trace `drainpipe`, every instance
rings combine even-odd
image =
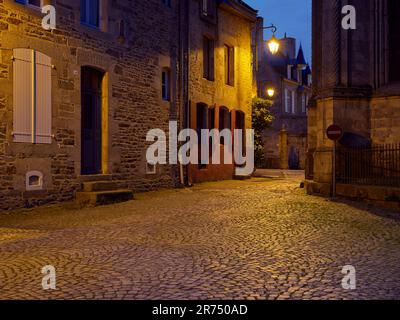
[[[179,14],[180,18],[180,97],[182,112],[179,116],[179,121],[182,126],[180,129],[190,127],[190,119],[189,112],[190,114],[189,95],[189,55],[190,49],[189,40],[190,36],[189,23],[189,17],[190,9],[189,5],[190,1],[180,1],[180,10]],[[180,161],[179,164],[179,171],[180,181],[181,185],[189,185],[188,175],[189,173],[188,166],[184,166]],[[184,145],[180,142],[180,146]]]
[[[187,66],[186,67],[186,95],[185,108],[186,128],[189,129],[190,127],[190,82],[189,78],[190,74],[190,52],[191,48],[190,41],[190,2],[192,1],[186,1],[187,4],[186,9],[186,19],[187,27],[186,32],[187,30],[186,40],[187,44],[186,61]],[[185,165],[186,173],[186,179],[185,183],[186,187],[191,185],[189,181],[189,165]]]

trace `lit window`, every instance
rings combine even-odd
[[[98,28],[100,27],[100,0],[81,0],[81,23],[90,26]]]
[[[162,74],[162,99],[165,101],[170,101],[170,79],[170,71],[167,69],[163,69]]]

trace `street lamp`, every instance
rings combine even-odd
[[[275,36],[276,30],[277,32],[277,27],[273,24],[269,25],[271,26],[263,27],[259,28],[263,30],[267,29],[271,29],[273,34],[271,38],[268,42],[268,47],[271,53],[271,54],[276,55],[274,54],[278,53],[280,45],[278,40]]]
[[[275,36],[276,30],[277,32],[277,28],[273,23],[269,26],[256,28],[256,39],[255,43],[256,61],[256,69],[258,72],[258,57],[259,51],[258,47],[259,31],[267,29],[271,29],[273,34],[272,37],[267,43],[268,48],[270,52],[274,55],[278,53],[280,45],[278,40]]]
[[[271,54],[275,55],[279,50],[280,45],[277,39],[274,34],[273,34],[272,38],[268,41],[268,46],[271,53]]]
[[[274,97],[275,93],[275,89],[273,88],[268,88],[267,91],[267,93],[270,98]]]

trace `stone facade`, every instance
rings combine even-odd
[[[161,99],[161,68],[169,68],[173,79],[178,78],[178,33],[174,22],[178,20],[179,6],[175,0],[170,8],[158,0],[138,1],[102,1],[99,28],[85,26],[80,21],[80,0],[49,1],[57,10],[57,29],[52,31],[45,31],[41,25],[43,15],[39,9],[7,0],[0,0],[0,208],[4,209],[70,200],[74,198],[75,191],[80,190],[81,162],[81,71],[84,65],[104,72],[102,98],[102,150],[101,171],[97,174],[112,175],[113,179],[122,181],[125,187],[138,191],[142,191],[162,187],[172,187],[175,183],[175,175],[169,166],[158,166],[155,174],[147,174],[145,154],[147,145],[146,134],[150,129],[159,128],[167,131],[168,121],[176,119],[179,107],[177,88],[172,89],[170,102]],[[13,114],[13,53],[14,48],[31,48],[50,57],[53,67],[51,71],[51,104],[52,111],[51,124],[53,138],[50,144],[14,143]],[[33,170],[43,173],[43,189],[39,191],[26,191],[26,174]]]
[[[265,157],[266,161],[265,168],[284,169],[304,169],[307,147],[307,107],[308,101],[311,96],[311,71],[305,60],[301,46],[296,53],[296,39],[284,36],[286,37],[279,39],[280,49],[276,55],[272,55],[268,49],[267,42],[260,38],[259,43],[260,52],[258,62],[257,80],[258,90],[258,95],[263,98],[273,100],[273,105],[271,110],[274,117],[271,127],[265,130],[264,135]],[[288,144],[284,146],[280,146],[280,136],[286,133],[288,137],[284,140]],[[272,88],[275,92],[273,97],[268,97],[268,89]],[[284,152],[280,152],[283,148],[288,149]]]
[[[117,181],[121,188],[137,191],[144,191],[179,185],[185,182],[233,178],[233,167],[197,169],[166,165],[148,166],[146,159],[146,151],[151,142],[146,142],[146,134],[150,129],[159,128],[168,133],[169,121],[178,121],[178,130],[196,123],[195,113],[189,113],[199,102],[215,108],[215,124],[219,123],[219,106],[225,106],[230,111],[232,124],[235,120],[235,109],[244,111],[246,127],[251,126],[250,100],[253,94],[251,31],[257,13],[241,1],[220,1],[102,0],[94,18],[81,10],[79,0],[47,0],[42,3],[55,5],[57,16],[57,29],[46,31],[41,26],[43,15],[39,7],[17,3],[11,0],[0,0],[0,210],[73,200],[82,182],[101,179]],[[202,50],[203,35],[215,37],[215,81],[203,80]],[[224,42],[235,48],[235,84],[231,87],[223,84]],[[89,175],[85,172],[83,153],[92,152],[93,162],[99,162]],[[215,10],[215,15],[207,17],[202,10],[204,3]],[[34,66],[33,69],[24,69],[29,78],[14,70],[24,65]],[[16,120],[27,133],[17,131]],[[27,98],[32,106],[17,102]],[[86,109],[85,104],[97,109],[93,112]],[[100,85],[93,80],[96,75],[101,79]],[[49,80],[42,83],[39,79],[44,79],[46,72]],[[48,130],[43,137],[39,130]],[[37,58],[48,62],[45,66]],[[88,145],[86,139],[92,139]]]
[[[357,30],[344,30],[341,25],[343,1],[315,0],[313,4],[313,97],[309,110],[308,125],[308,178],[320,184],[330,185],[332,181],[332,152],[333,142],[326,137],[326,130],[329,125],[335,123],[341,126],[346,134],[370,144],[396,143],[400,141],[400,85],[400,70],[398,61],[400,60],[398,35],[400,30],[399,21],[399,2],[394,0],[355,0],[350,3],[356,8],[357,18]]]
[[[189,4],[190,18],[189,26],[190,40],[189,77],[190,127],[199,131],[199,108],[203,108],[206,125],[202,129],[224,128],[239,129],[251,128],[251,101],[256,93],[253,75],[253,45],[251,36],[254,29],[257,16],[257,12],[240,1],[211,1],[207,15],[203,14],[201,5],[203,1],[190,0]],[[188,174],[190,182],[196,182],[212,180],[230,179],[234,177],[234,164],[210,164],[205,166],[190,165]],[[206,63],[204,43],[205,38],[212,42],[213,49],[211,61],[213,65],[209,79],[204,76],[204,64]],[[232,49],[234,56],[233,73],[233,83],[227,85],[227,65],[226,46]],[[221,109],[224,110],[227,123],[223,124]],[[243,120],[242,127],[238,127],[239,112]],[[224,149],[221,144],[221,155]]]

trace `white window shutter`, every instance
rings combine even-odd
[[[52,82],[51,75],[51,58],[39,52],[36,52],[36,126],[35,130],[36,138],[36,143],[47,144],[52,144],[52,119],[51,86]]]
[[[32,142],[32,66],[32,50],[28,49],[14,49],[13,54],[14,58],[13,67],[13,101],[14,105],[13,116],[13,132],[14,142]]]
[[[14,85],[13,93],[14,95],[13,130],[14,142],[51,144],[52,140],[52,126],[51,79],[51,59],[47,56],[31,49],[14,49]]]

